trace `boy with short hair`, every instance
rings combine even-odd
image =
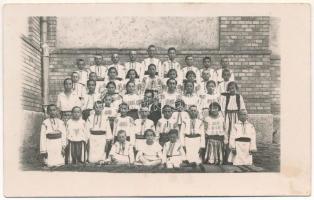
[[[156,96],[160,94],[162,90],[162,79],[157,76],[156,75],[156,65],[154,64],[150,64],[148,67],[147,76],[143,78],[143,87],[144,91],[146,90],[150,90],[154,91],[154,95],[156,95]]]
[[[97,93],[101,95],[103,91],[103,87],[102,87],[104,83],[104,81],[97,81],[97,76],[95,72],[91,72],[89,73],[89,77],[88,81],[89,80],[95,81],[96,85],[95,89],[95,93]],[[87,81],[86,84],[87,86]]]
[[[222,74],[224,69],[228,69],[230,70],[230,81],[234,81],[235,80],[233,72],[229,69],[228,65],[228,59],[226,58],[221,58],[220,63],[220,68],[219,68],[215,70],[216,74],[216,78],[217,84],[219,84],[224,81]]]
[[[49,115],[49,118],[45,119],[42,123],[41,127],[40,140],[40,154],[44,157],[45,161],[45,163],[48,167],[55,166],[60,166],[65,164],[65,160],[64,155],[65,157],[66,135],[66,130],[65,125],[63,121],[57,118],[58,113],[57,106],[53,104],[49,104],[47,108],[47,111]]]
[[[164,144],[163,148],[163,152],[162,163],[165,164],[166,168],[180,168],[183,161],[186,160],[185,155],[185,153],[183,147],[179,141],[178,140],[178,130],[174,129],[173,129],[169,131],[169,141]]]
[[[92,80],[88,80],[87,83],[88,92],[84,97],[84,104],[82,108],[83,110],[83,119],[86,120],[90,114],[90,111],[93,110],[93,109],[95,102],[101,100],[100,96],[99,94],[95,92],[96,84],[96,82]]]
[[[191,55],[187,55],[185,58],[186,65],[187,66],[182,69],[182,77],[186,77],[187,72],[189,71],[193,71],[195,73],[196,77],[196,82],[199,83],[200,83],[201,78],[200,76],[200,72],[198,68],[193,65],[194,63],[193,56]]]
[[[118,77],[124,79],[126,74],[126,70],[125,66],[120,63],[120,58],[118,53],[113,53],[111,56],[111,58],[112,64],[107,67],[107,70],[111,68],[112,67],[113,67],[117,70],[119,75]]]
[[[162,72],[160,75],[160,77],[162,77],[166,78],[165,76],[167,75],[169,70],[171,69],[175,69],[176,70],[178,74],[178,78],[179,80],[183,80],[181,72],[181,65],[175,60],[176,56],[176,49],[174,47],[170,47],[168,50],[168,57],[169,59],[163,63]]]
[[[103,57],[100,55],[96,55],[94,58],[94,65],[90,66],[89,68],[90,72],[94,72],[96,73],[97,81],[104,81],[104,79],[107,73],[107,70],[105,66],[103,64],[102,66]]]
[[[86,68],[84,59],[79,58],[78,60],[77,58],[77,66],[78,70],[76,71],[75,72],[79,74],[79,83],[80,83],[85,86],[88,79],[89,70],[87,69]]]
[[[176,122],[174,118],[172,118],[173,112],[172,106],[166,105],[164,107],[163,105],[162,112],[163,116],[158,121],[156,127],[156,137],[159,138],[159,142],[162,147],[168,140],[168,134],[171,129],[174,129],[175,123]]]
[[[144,133],[147,129],[151,129],[155,131],[155,129],[154,122],[151,120],[147,118],[149,114],[149,110],[148,107],[141,107],[139,112],[140,116],[140,119],[136,119],[134,123],[135,123],[134,129],[135,133],[135,148],[138,150],[142,144],[145,140]]]
[[[77,72],[73,72],[71,77],[73,84],[73,92],[77,95],[78,95],[81,100],[82,100],[83,102],[84,98],[86,92],[86,89],[84,85],[79,82],[80,78],[78,73]]]
[[[156,73],[157,73],[156,75],[160,76],[162,78],[159,73],[159,71],[162,71],[162,64],[160,60],[161,59],[159,59],[155,57],[156,53],[156,49],[155,45],[149,45],[147,50],[148,56],[148,58],[146,58],[143,60],[143,64],[145,71],[148,71],[148,67],[150,64],[154,64],[156,67]],[[149,74],[144,74],[147,75]]]
[[[81,117],[81,108],[76,106],[72,108],[72,119],[68,120],[66,129],[67,133],[68,145],[68,154],[66,159],[67,163],[77,164],[79,163],[83,163],[86,161],[87,157],[86,146],[88,138],[88,135],[85,122]]]
[[[246,119],[248,118],[246,110],[243,109],[239,111],[239,122],[235,123],[231,131],[229,142],[229,148],[231,149],[231,153],[229,155],[228,161],[233,163],[233,165],[253,165],[253,162],[252,153],[257,151],[256,144],[256,132],[254,126]]]
[[[199,70],[202,75],[203,71],[207,70],[205,71],[209,71],[209,75],[210,79],[216,81],[215,72],[216,71],[212,68],[211,67],[211,57],[207,56],[203,58],[203,68]]]
[[[200,154],[204,152],[205,145],[205,141],[204,124],[202,120],[198,119],[198,114],[197,106],[192,104],[189,108],[190,121],[188,126],[188,130],[186,134],[183,137],[183,146],[185,147],[186,153],[186,157],[189,162],[190,163],[201,164],[202,160]]]
[[[88,118],[86,122],[87,129],[89,134],[89,147],[88,158],[89,162],[93,163],[97,163],[105,158],[108,152],[108,147],[113,138],[108,117],[103,113],[104,106],[102,101],[96,101],[94,105],[94,111]]]
[[[230,80],[231,74],[229,69],[225,69],[222,71],[222,75],[223,81],[219,83],[218,88],[218,93],[222,95],[226,95],[227,91],[227,88],[228,84],[232,81]]]
[[[133,164],[134,162],[134,152],[133,147],[130,142],[129,143],[126,139],[126,131],[124,130],[119,130],[117,134],[117,140],[112,146],[111,150],[109,154],[109,158],[112,164],[121,164],[123,165],[128,164]]]
[[[133,50],[129,52],[129,57],[130,61],[125,63],[126,72],[130,70],[131,69],[135,69],[135,70],[139,76],[140,80],[144,77],[144,67],[142,63],[136,62],[137,57],[135,56],[137,56],[137,52]]]

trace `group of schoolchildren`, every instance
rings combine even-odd
[[[227,58],[221,58],[221,68],[213,69],[211,65],[211,57],[203,57],[203,66],[198,68],[193,65],[193,56],[189,55],[184,58],[187,66],[182,68],[176,60],[176,49],[172,47],[168,49],[168,60],[164,62],[155,57],[157,48],[151,44],[147,49],[148,57],[142,62],[137,62],[136,51],[130,51],[129,55],[130,61],[123,64],[119,63],[119,54],[113,54],[111,58],[112,64],[108,66],[102,65],[102,56],[96,55],[93,66],[85,66],[84,59],[77,59],[78,70],[72,73],[71,78],[64,79],[64,91],[58,95],[57,103],[48,105],[47,110],[48,117],[42,122],[40,144],[40,152],[47,166],[58,166],[66,164],[92,163],[105,164],[159,166],[170,168],[178,168],[184,166],[203,166],[203,164],[215,164],[252,165],[252,153],[256,151],[256,135],[254,127],[247,119],[247,114],[244,101],[241,95],[233,73],[228,67]]]

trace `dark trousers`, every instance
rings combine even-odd
[[[86,145],[84,141],[77,141],[79,142],[73,141],[69,141],[68,150],[68,157],[67,155],[66,163],[71,163],[73,164],[82,163],[86,161],[86,155],[87,157],[86,150]]]

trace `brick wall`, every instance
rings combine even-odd
[[[223,50],[268,50],[269,46],[269,35],[270,17],[220,17],[220,49]]]
[[[189,54],[193,54],[196,66],[201,67],[203,57],[208,56],[212,57],[213,66],[217,66],[221,57],[226,57],[231,68],[234,72],[242,94],[246,103],[247,108],[250,113],[262,114],[278,112],[279,104],[279,62],[275,68],[271,59],[271,52],[269,49],[269,17],[219,17],[220,27],[220,45],[219,49],[209,50],[194,49],[186,51],[182,51],[178,50],[178,62],[184,67],[184,57]],[[113,53],[120,53],[120,59],[122,63],[128,60],[128,50],[124,49],[56,49],[51,53],[50,62],[50,78],[49,83],[50,95],[49,100],[51,103],[56,101],[56,96],[63,88],[62,84],[65,77],[68,77],[75,68],[75,63],[77,58],[83,58],[87,64],[93,64],[93,57],[97,54],[103,55],[104,59],[104,64],[111,64],[110,55]],[[138,60],[142,60],[147,56],[145,47],[138,49]],[[167,53],[165,48],[158,51],[158,57],[162,60],[167,60]],[[276,77],[272,76],[276,73]]]
[[[280,58],[276,57],[272,57],[270,61],[271,61],[270,71],[271,77],[271,110],[273,114],[279,114],[280,112]]]
[[[22,77],[23,75],[22,88],[23,91],[22,96],[22,104],[24,110],[35,111],[41,111],[42,97],[42,88],[41,84],[42,78],[41,61],[40,38],[40,21],[39,17],[30,17],[28,23],[29,21],[29,32],[28,36],[23,35],[21,38],[22,42],[22,49],[21,53],[22,57]]]
[[[56,47],[56,34],[57,22],[57,18],[55,17],[47,17],[48,28],[47,39],[47,43],[50,48],[50,51],[53,51]]]

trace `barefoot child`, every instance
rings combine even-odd
[[[169,131],[169,141],[164,144],[163,149],[162,163],[165,164],[166,168],[180,168],[180,167],[182,163],[185,159],[185,153],[183,147],[179,141],[178,140],[178,130],[174,129],[173,129]]]
[[[231,150],[231,152],[229,156],[228,161],[233,163],[233,165],[253,165],[252,153],[257,151],[256,144],[256,134],[254,126],[247,120],[247,111],[245,110],[240,110],[239,113],[239,122],[235,123],[231,131],[229,143],[229,146]]]
[[[155,139],[155,132],[151,129],[146,129],[144,135],[146,140],[141,147],[138,152],[136,156],[136,160],[138,164],[148,166],[155,166],[161,164],[162,160],[162,148],[159,144]]]
[[[106,148],[112,140],[113,139],[112,132],[110,127],[109,120],[105,114],[103,112],[103,108],[104,110],[103,104],[101,101],[97,101],[94,105],[94,113],[89,116],[86,122],[87,129],[89,132],[89,145],[88,158],[89,162],[93,163],[97,163],[105,158],[106,158]]]
[[[64,156],[65,154],[66,138],[66,131],[65,126],[63,121],[57,118],[58,112],[56,105],[52,104],[47,107],[47,111],[49,115],[49,118],[44,120],[41,127],[40,140],[40,154],[43,156],[48,167],[55,166],[60,166],[65,164],[65,160]]]
[[[126,131],[124,130],[119,130],[117,134],[117,140],[113,145],[109,154],[109,160],[114,164],[123,164],[121,165],[129,164],[133,164],[134,162],[134,154],[133,147],[126,139]]]
[[[220,165],[224,163],[225,146],[228,142],[228,137],[226,133],[224,120],[223,116],[219,114],[219,113],[221,109],[220,105],[216,102],[214,102],[210,104],[209,109],[209,116],[204,119],[206,128],[205,132],[206,144],[205,154],[204,159],[204,163],[214,164],[218,164]]]

